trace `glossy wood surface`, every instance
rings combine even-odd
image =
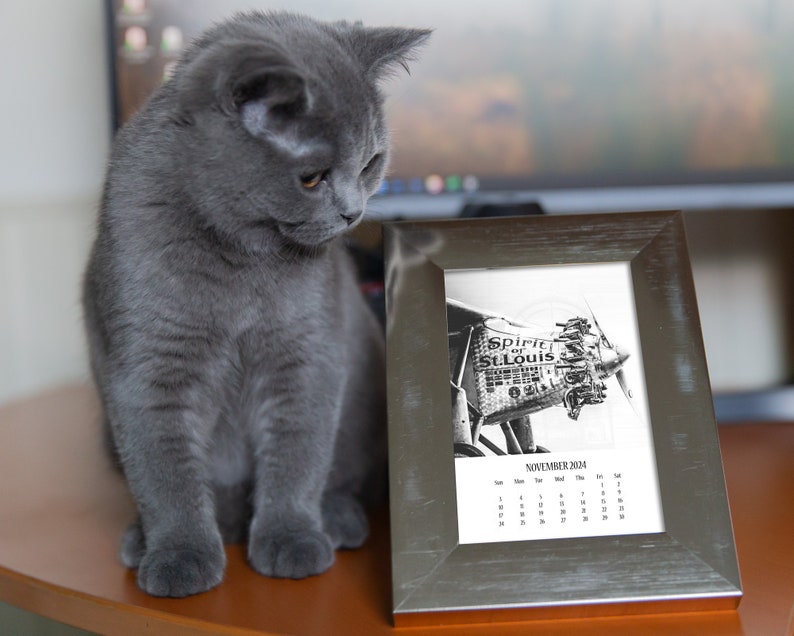
[[[738,611],[730,611],[428,628],[395,629],[391,624],[388,520],[385,511],[375,516],[372,537],[361,550],[338,553],[336,565],[326,574],[299,582],[261,578],[246,565],[243,547],[229,546],[226,580],[216,590],[184,600],[150,598],[136,588],[134,575],[117,561],[118,536],[135,513],[125,487],[102,453],[97,405],[90,389],[71,386],[0,407],[0,600],[84,629],[109,634],[367,634],[573,634],[780,635],[792,633],[794,614],[794,423],[730,425],[719,430],[744,592]]]

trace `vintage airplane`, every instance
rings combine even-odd
[[[630,354],[607,338],[592,313],[590,318],[575,315],[546,331],[447,299],[453,424],[456,456],[481,456],[485,453],[475,445],[481,444],[497,454],[506,453],[482,434],[482,426],[499,424],[504,434],[508,453],[516,454],[547,451],[534,443],[529,415],[554,406],[564,406],[570,419],[576,420],[585,406],[601,404],[606,399],[607,379],[614,376],[630,403],[633,396],[626,382],[623,366]]]

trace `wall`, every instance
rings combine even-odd
[[[102,3],[97,1],[57,2],[37,0],[3,0],[0,4],[0,234],[0,400],[85,376],[85,365],[78,307],[79,278],[88,244],[109,141],[109,112]]]
[[[712,385],[716,392],[732,392],[765,389],[794,381],[794,209],[771,209],[767,210],[721,210],[688,212],[685,217],[688,240],[704,339]]]

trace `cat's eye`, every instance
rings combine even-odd
[[[309,174],[301,177],[301,182],[302,186],[306,189],[312,189],[318,186],[325,179],[327,175],[327,171],[322,171]]]

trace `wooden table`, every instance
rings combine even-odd
[[[736,611],[420,629],[394,629],[390,622],[390,581],[388,521],[385,511],[375,517],[372,539],[360,550],[338,553],[336,565],[324,575],[301,581],[270,580],[256,574],[246,565],[244,550],[238,546],[228,547],[228,569],[224,584],[207,593],[183,600],[151,598],[137,589],[133,574],[116,559],[119,535],[135,513],[127,491],[101,451],[97,407],[92,391],[83,387],[68,387],[0,407],[0,601],[91,631],[113,634],[315,634],[319,635],[438,634],[578,634],[775,635],[792,634],[794,602],[794,423],[729,425],[719,429],[745,596]]]

